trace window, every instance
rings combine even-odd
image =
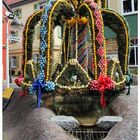
[[[134,0],[134,11],[138,11],[138,0]]]
[[[138,9],[138,0],[121,0],[122,4],[122,14],[125,15],[130,14],[137,13]]]
[[[34,12],[39,10],[43,8],[45,8],[45,6],[46,2],[44,3],[35,3],[34,6]]]
[[[18,67],[18,63],[17,56],[11,56],[10,59],[11,68],[17,68]]]
[[[22,10],[21,9],[17,9],[15,10],[14,11],[14,16],[18,17],[18,19],[21,19],[22,17]]]
[[[39,10],[39,5],[40,4],[36,3],[34,5],[34,12],[38,10]]]
[[[36,33],[37,39],[40,39],[40,26],[39,24],[36,28]]]
[[[130,57],[129,64],[130,68],[132,66],[137,66],[138,64],[138,39],[136,38],[132,39],[131,38],[130,45],[131,45],[130,48]]]
[[[35,64],[39,62],[39,55],[37,54],[33,54],[33,59]]]
[[[57,26],[57,37],[61,39],[62,39],[62,27],[61,26]]]
[[[116,54],[107,54],[107,59],[119,60],[118,59],[118,55]]]

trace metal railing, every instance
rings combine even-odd
[[[108,132],[108,131],[97,130],[91,129],[71,129],[73,130],[69,130],[67,131],[68,135],[72,135],[76,137],[77,139],[78,140],[101,140],[105,138],[107,136]]]

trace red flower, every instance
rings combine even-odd
[[[20,87],[24,79],[25,78],[22,78],[21,76],[19,77],[16,79],[15,78],[15,83]]]
[[[15,83],[20,87],[20,85],[18,79],[15,79]]]

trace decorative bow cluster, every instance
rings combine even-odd
[[[46,82],[44,79],[43,81],[38,78],[36,79],[35,79],[32,85],[29,89],[29,93],[32,94],[36,94],[37,96],[38,107],[40,107],[40,102],[42,98],[42,92],[45,91],[43,92],[47,91],[51,91],[55,90],[55,86],[54,82],[50,81]]]
[[[89,85],[89,89],[91,90],[95,90],[99,91],[100,95],[101,93],[101,98],[100,103],[103,108],[106,106],[105,97],[104,99],[104,94],[106,90],[110,90],[114,88],[115,86],[115,84],[113,80],[109,77],[105,75],[100,75],[98,79],[96,80],[91,81]]]

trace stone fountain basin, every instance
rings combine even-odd
[[[10,103],[8,107],[4,110],[3,115],[3,139],[6,140],[19,140],[17,139],[24,140],[63,140],[61,139],[68,140],[74,140],[75,138],[71,136],[68,136],[62,127],[61,127],[54,122],[50,121],[51,118],[55,116],[53,112],[46,108],[42,107],[38,110],[36,104],[36,100],[33,96],[28,95],[24,97],[19,97],[19,95],[20,89],[15,89],[15,91]],[[124,119],[123,120],[114,125],[110,130],[107,136],[104,140],[133,140],[137,140],[137,130],[138,132],[137,123],[137,86],[133,87],[131,87],[131,91],[129,96],[124,94],[119,96],[112,102],[111,107],[116,113],[117,115],[122,117]],[[97,123],[97,125],[98,125],[102,123]]]

